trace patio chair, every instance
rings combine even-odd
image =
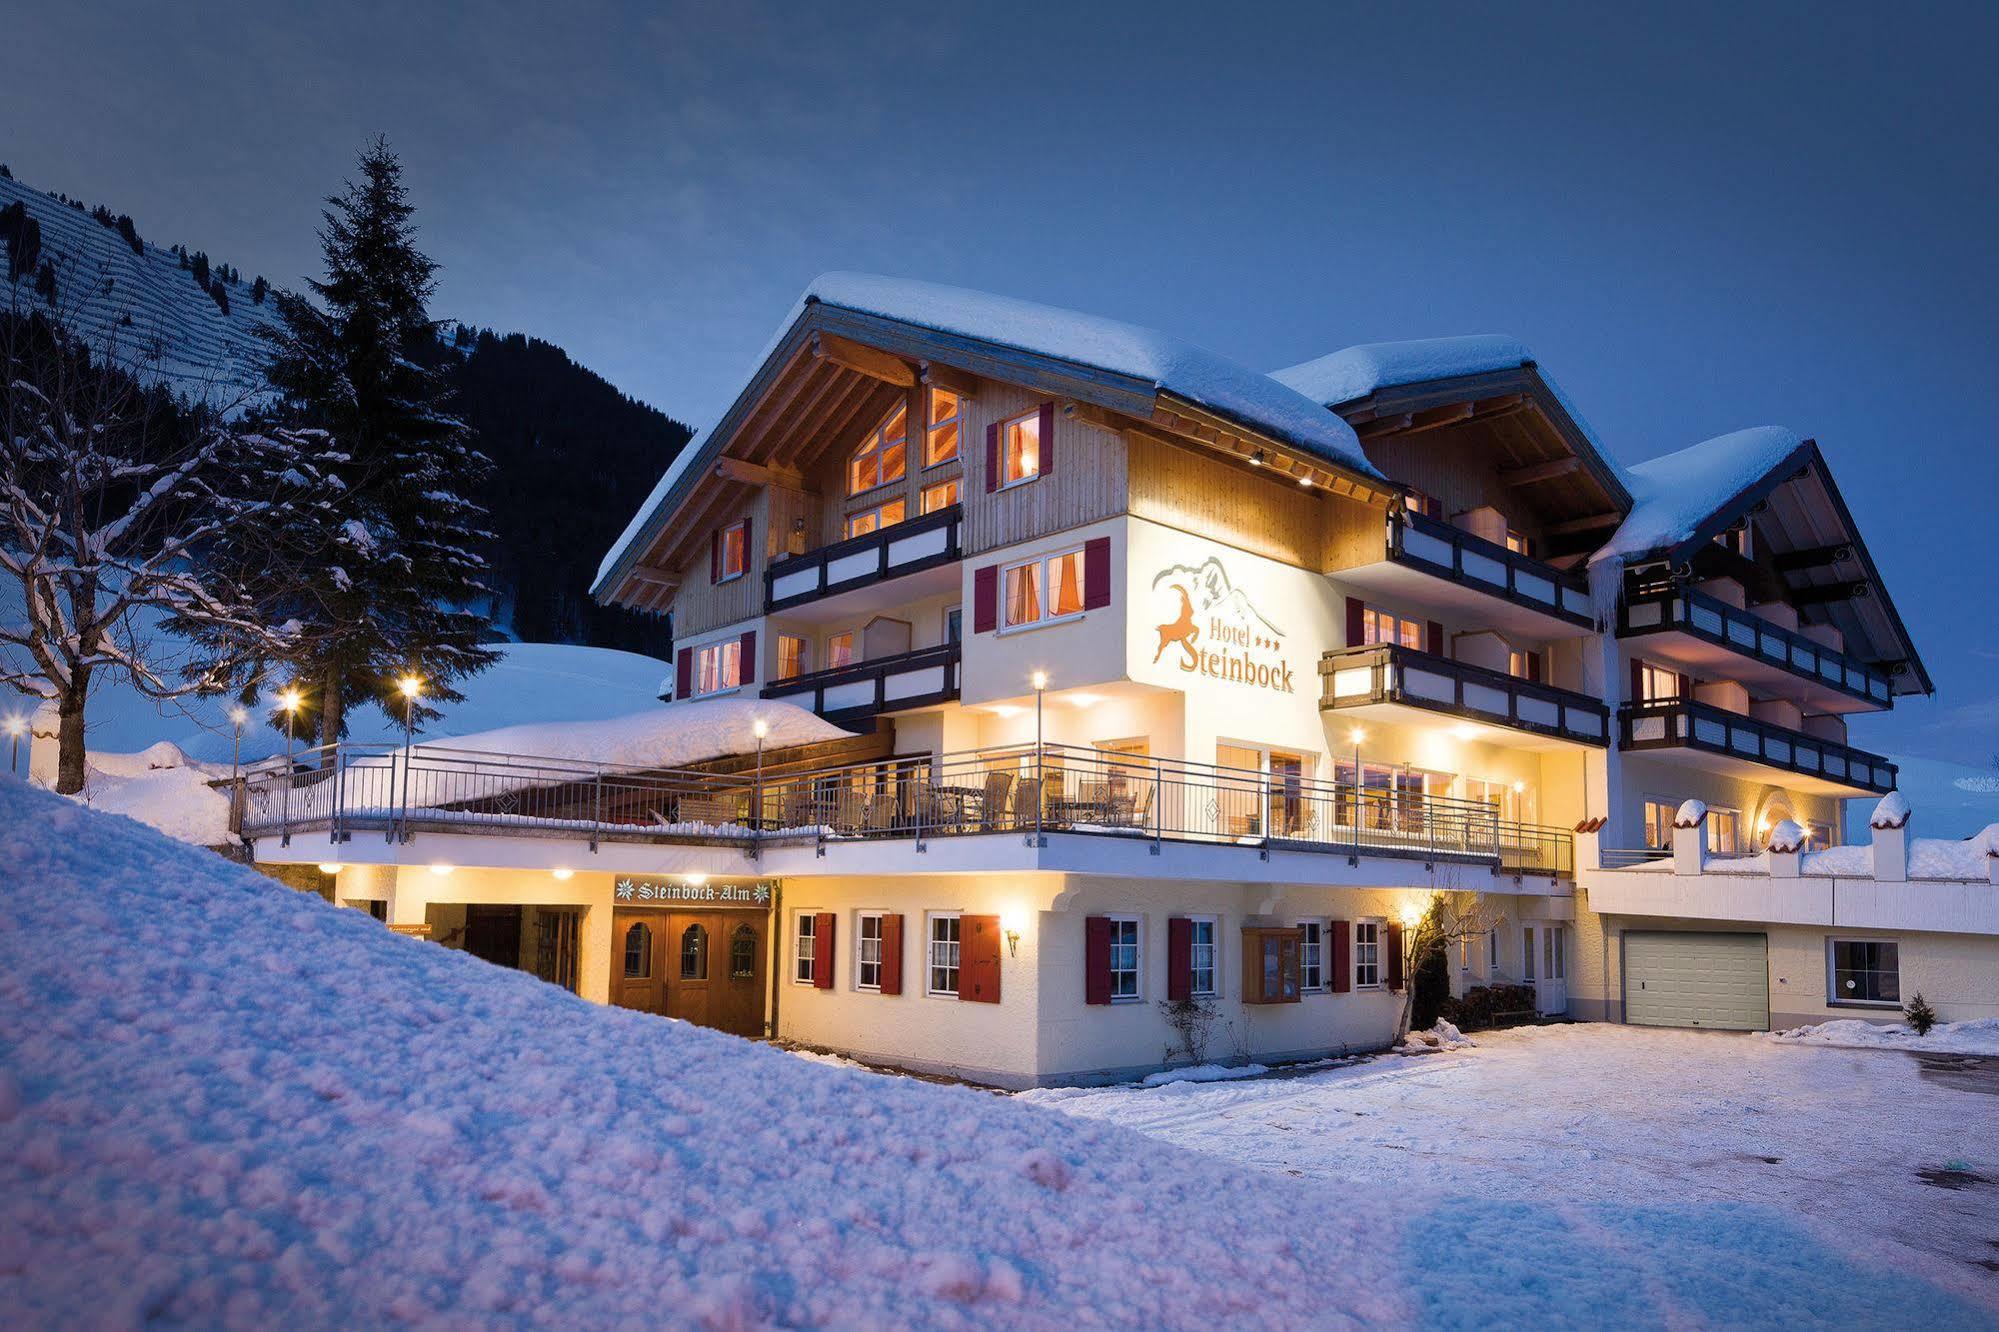
[[[835,793],[832,823],[836,831],[845,834],[860,832],[865,826],[867,814],[867,796],[857,788],[843,787]]]
[[[884,833],[893,830],[895,825],[896,803],[894,795],[889,791],[881,790],[868,797],[866,804],[866,830],[872,833]]]
[[[980,813],[981,825],[989,830],[999,827],[1005,815],[1009,797],[1016,781],[1015,773],[1001,771],[988,774],[985,781]]]
[[[792,829],[809,827],[816,823],[810,789],[805,783],[798,783],[785,788],[780,794],[780,823],[783,828]]]
[[[1128,821],[1131,827],[1146,827],[1150,816],[1155,787],[1155,783],[1137,783],[1131,789],[1125,798],[1130,801]]]
[[[1015,789],[1014,802],[1014,814],[1016,823],[1022,827],[1034,826],[1041,806],[1043,779],[1036,777],[1020,779]]]

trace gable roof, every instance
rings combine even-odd
[[[1177,337],[1128,323],[1017,299],[921,281],[852,273],[829,273],[814,281],[791,310],[723,417],[684,446],[602,561],[592,591],[597,597],[608,596],[623,569],[658,533],[730,439],[759,388],[780,370],[807,330],[824,326],[867,341],[870,337],[909,344],[897,349],[921,355],[920,347],[961,351],[978,358],[1051,371],[1097,389],[1124,409],[1148,412],[1160,398],[1177,399],[1364,480],[1385,483],[1347,422],[1321,405],[1266,375]]]
[[[1512,369],[1534,364],[1532,354],[1524,344],[1502,335],[1469,335],[1353,345],[1322,357],[1272,372],[1269,377],[1330,408],[1367,396],[1382,388]]]
[[[1753,500],[1744,497],[1775,471],[1788,476],[1797,466],[1783,467],[1806,443],[1788,428],[1765,426],[1735,431],[1625,469],[1635,506],[1610,539],[1591,556],[1591,564],[1613,559],[1628,563],[1655,555],[1667,558],[1729,526]],[[1713,530],[1697,535],[1710,524]]]

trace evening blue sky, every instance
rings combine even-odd
[[[43,5],[9,15],[0,47],[0,155],[23,180],[133,214],[148,239],[188,244],[285,286],[316,270],[316,210],[369,136],[385,132],[405,159],[428,250],[443,264],[435,313],[549,338],[632,394],[698,426],[720,411],[806,282],[828,269],[870,269],[1035,298],[1166,329],[1263,369],[1360,341],[1487,331],[1520,337],[1627,464],[1744,425],[1780,423],[1819,439],[1940,690],[1853,730],[1858,745],[1985,764],[1999,748],[1999,616],[1994,616],[1999,392],[1999,150],[1998,7],[1123,5],[434,4],[275,6]]]

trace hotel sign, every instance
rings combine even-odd
[[[1254,607],[1246,593],[1233,585],[1221,560],[1211,555],[1198,566],[1178,564],[1160,569],[1151,582],[1160,613],[1174,617],[1157,625],[1158,640],[1153,662],[1166,658],[1184,672],[1282,694],[1296,693],[1292,667],[1284,658],[1285,634]]]
[[[750,907],[769,907],[771,894],[767,884],[724,885],[695,884],[656,878],[621,876],[614,883],[614,898],[617,902]]]

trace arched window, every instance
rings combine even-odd
[[[684,980],[705,980],[707,975],[707,932],[704,926],[692,923],[683,933],[681,944],[680,977]]]
[[[849,460],[849,494],[856,494],[903,479],[906,470],[907,404],[898,404],[861,443]]]
[[[735,929],[731,937],[729,959],[731,979],[738,980],[753,979],[755,975],[757,946],[756,933],[749,924],[742,924]]]
[[[624,979],[648,979],[650,975],[650,966],[652,950],[652,937],[650,927],[641,921],[630,926],[625,938],[624,959]]]

